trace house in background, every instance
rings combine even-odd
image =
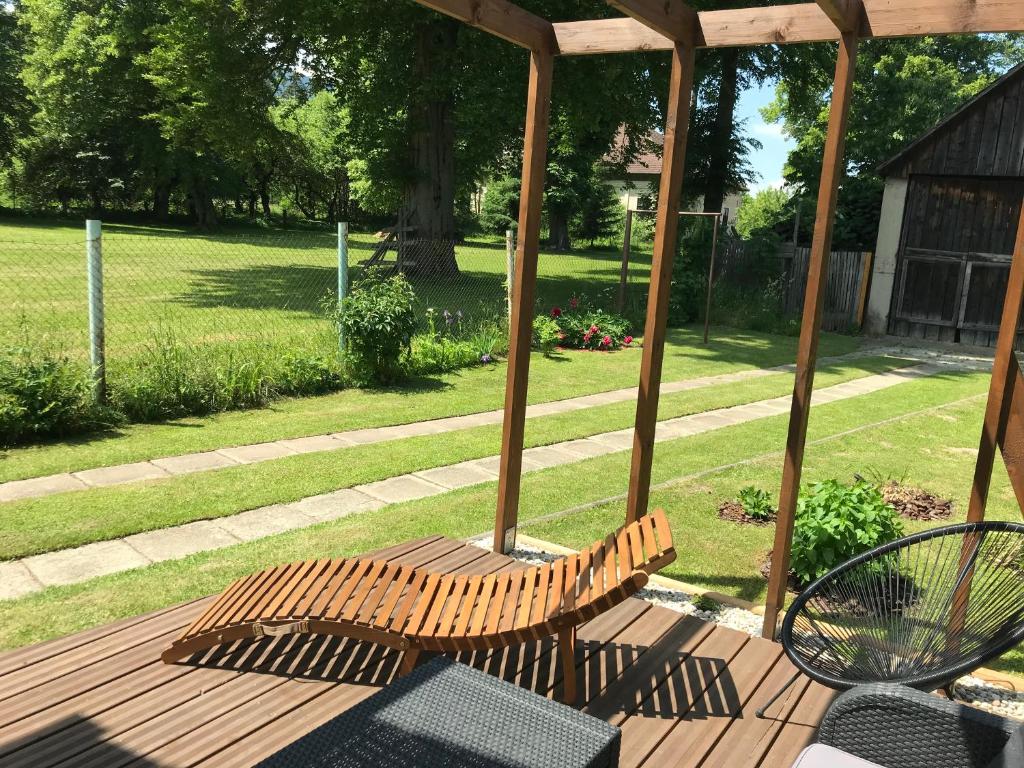
[[[1024,65],[1021,64],[879,168],[886,181],[865,328],[868,333],[988,346],[995,344],[1024,191]]]
[[[650,131],[635,158],[622,167],[620,162],[628,146],[628,139],[623,128],[620,128],[611,149],[603,160],[618,167],[609,175],[607,182],[615,191],[624,208],[636,210],[638,206],[638,200],[643,197],[656,195],[662,169],[662,159],[661,154],[664,143],[664,134],[657,131]],[[727,222],[734,221],[742,200],[742,193],[734,193],[726,196],[722,211]],[[703,198],[699,197],[691,202],[685,210],[692,211],[703,211]]]

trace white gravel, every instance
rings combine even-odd
[[[674,611],[758,637],[761,631],[763,617],[750,611],[737,607],[718,605],[712,610],[703,610],[694,603],[700,597],[658,585],[650,584],[638,593],[637,597]],[[1011,690],[973,676],[964,676],[953,685],[957,700],[968,703],[1003,716],[1024,720],[1024,691]],[[533,564],[540,564],[555,561],[559,556],[533,547],[520,545],[509,554],[517,560]],[[472,540],[473,544],[487,550],[491,549],[492,541],[488,535]]]

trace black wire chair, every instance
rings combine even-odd
[[[842,564],[812,583],[797,597],[785,615],[780,638],[785,651],[799,671],[787,685],[756,713],[760,716],[802,673],[818,682],[840,690],[867,683],[892,682],[923,690],[943,688],[951,695],[950,685],[958,678],[1024,641],[1024,524],[987,522],[952,525],[929,530],[877,547]]]

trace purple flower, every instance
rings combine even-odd
[[[463,318],[463,314],[460,308],[456,313],[456,317],[460,320]]]
[[[480,359],[482,363],[488,363],[492,362],[492,358],[490,354],[486,353],[482,355]]]

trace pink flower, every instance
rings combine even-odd
[[[577,298],[575,297],[571,297],[569,302],[570,308],[574,310],[578,308],[579,302]]]
[[[629,335],[628,335],[624,337],[623,341],[624,345],[630,345],[633,341],[633,337]]]
[[[561,317],[562,311],[558,306],[552,308],[550,313],[552,318],[556,318]]]
[[[560,332],[556,335],[559,340],[563,340],[566,338],[566,334],[564,332]]]
[[[599,329],[597,325],[592,325],[589,330],[590,333],[597,333]]]
[[[611,345],[612,341],[610,335],[605,335],[602,340],[602,345],[606,346],[606,347]]]
[[[592,336],[591,332],[588,332],[584,333],[583,338],[584,343],[589,343]]]

